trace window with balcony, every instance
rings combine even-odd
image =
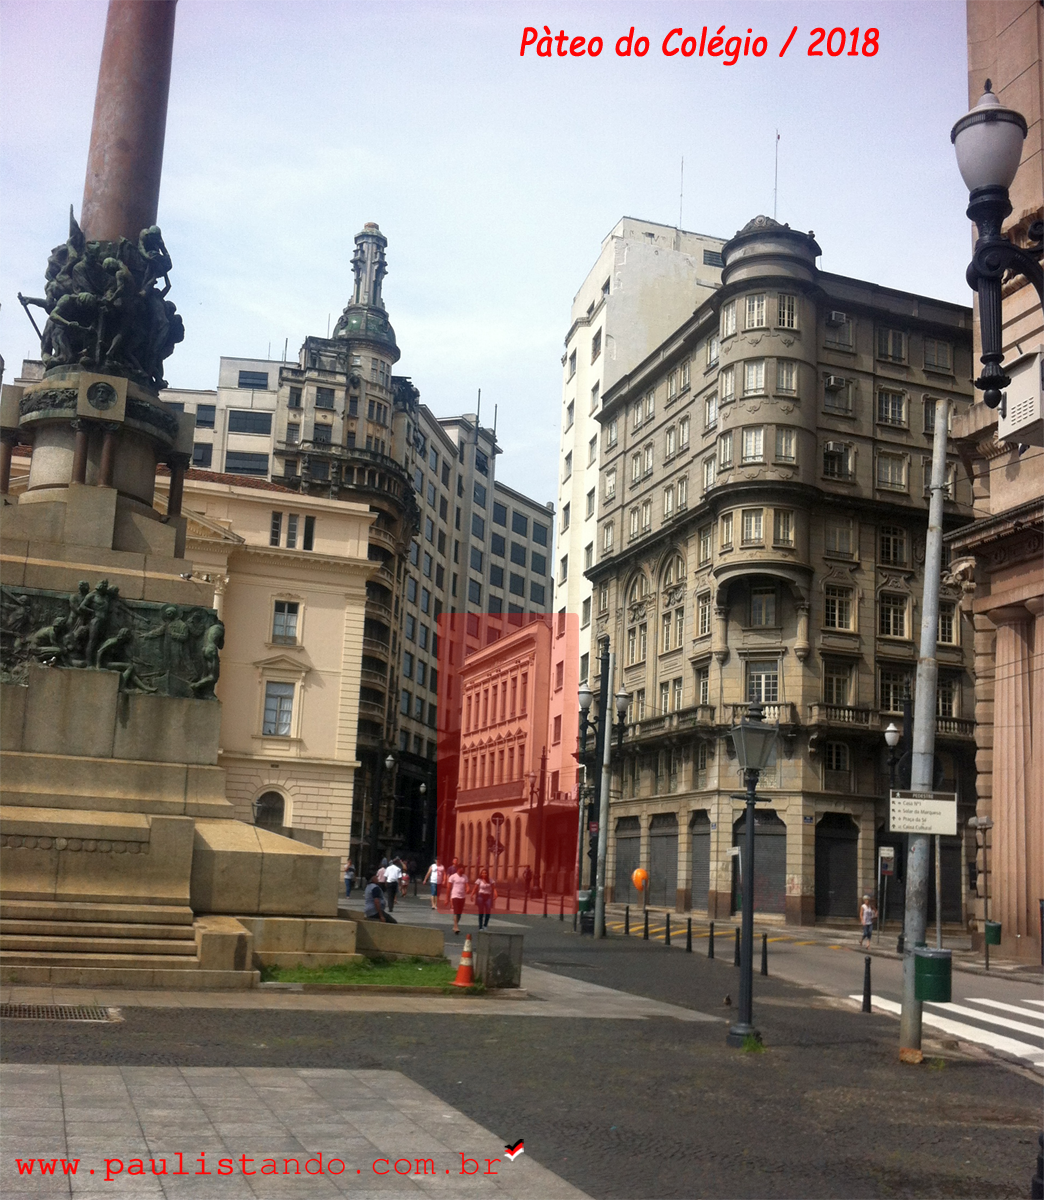
[[[677,480],[677,509],[680,511],[687,507],[687,477],[683,477]]]
[[[823,451],[823,478],[849,481],[853,478],[852,459],[852,449],[847,443],[829,441],[824,444]]]
[[[781,359],[777,361],[777,391],[786,394],[796,394],[797,367],[795,362]]]
[[[641,518],[642,532],[645,533],[649,532],[651,528],[651,522],[652,504],[651,500],[646,500],[642,502],[641,511]]]
[[[793,514],[792,510],[785,510],[775,509],[774,516],[773,541],[775,546],[792,547],[794,543]]]
[[[903,492],[907,491],[907,459],[905,455],[880,452],[877,459],[877,485],[879,489]]]
[[[824,702],[829,705],[836,706],[846,706],[850,705],[852,674],[852,669],[850,664],[827,659],[824,665],[823,685],[824,691]]]
[[[795,431],[790,428],[777,427],[776,434],[776,460],[780,462],[793,463],[796,459],[795,442]]]
[[[603,527],[603,553],[607,553],[612,552],[614,545],[614,525],[610,522]]]
[[[709,667],[696,668],[695,677],[695,684],[696,702],[701,705],[709,705]],[[706,751],[706,743],[701,743],[702,748]],[[704,753],[704,759],[703,766],[706,767],[706,756]]]
[[[724,513],[720,519],[720,547],[722,550],[731,549],[733,545],[733,513]]]
[[[752,661],[747,662],[747,698],[750,703],[756,701],[763,704],[774,704],[779,702],[779,667],[778,660]]]
[[[850,316],[844,312],[835,310],[827,312],[824,341],[827,346],[843,349],[850,349],[853,345],[853,322]]]
[[[854,550],[854,528],[852,518],[827,518],[825,525],[825,554],[838,557],[852,558]]]
[[[904,701],[911,697],[911,674],[906,668],[888,668],[882,667],[879,671],[879,708],[886,713],[899,713],[903,711]]]
[[[955,676],[940,675],[937,684],[936,717],[954,718],[959,717],[959,704],[960,694],[959,683]]]
[[[948,372],[952,371],[952,348],[951,343],[926,336],[924,340],[924,366],[928,369]]]
[[[741,517],[742,545],[760,545],[763,541],[763,509],[742,509]]]
[[[829,629],[852,630],[853,604],[853,589],[846,587],[827,584],[825,589],[824,626]]]
[[[830,374],[824,378],[824,409],[826,413],[848,417],[853,415],[854,407],[854,382],[839,375]]]
[[[635,538],[639,536],[640,526],[640,511],[638,506],[634,506],[629,513],[629,538]]]
[[[665,488],[663,492],[663,519],[666,520],[672,518],[674,513],[675,493],[674,485]]]
[[[662,681],[659,686],[660,703],[659,708],[661,715],[666,715],[670,710],[670,684],[666,681]]]
[[[883,389],[878,391],[877,402],[877,419],[878,423],[896,427],[906,427],[906,398],[904,393],[896,391]]]

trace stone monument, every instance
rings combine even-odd
[[[39,311],[44,378],[26,387],[4,386],[0,407],[0,491],[3,576],[0,591],[0,857],[0,971],[5,982],[198,987],[253,987],[259,963],[340,961],[354,952],[355,923],[337,919],[338,857],[234,819],[217,759],[221,704],[215,699],[224,629],[184,555],[186,521],[180,512],[183,474],[190,460],[194,418],[168,409],[159,399],[165,361],[185,332],[169,293],[173,263],[156,222],[176,0],[110,0],[81,215],[48,260],[42,297],[19,297],[28,312]],[[32,446],[28,483],[18,496],[10,494],[11,454],[18,443]],[[166,514],[153,508],[155,477],[161,463],[172,473]]]

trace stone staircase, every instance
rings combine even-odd
[[[207,917],[196,919],[188,906],[64,902],[5,898],[0,903],[0,967],[3,983],[18,984],[228,989],[250,988],[256,985],[258,974],[251,969],[250,935],[231,918]]]

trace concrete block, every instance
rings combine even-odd
[[[317,850],[301,842],[292,841],[265,830],[257,830],[263,854],[260,905],[259,912],[337,917],[337,898],[340,882],[340,856]]]
[[[80,755],[92,757],[108,757],[112,755],[118,696],[119,675],[115,672],[87,669],[44,668],[35,666],[30,667],[23,744],[26,751],[47,754]]]
[[[204,970],[237,971],[245,970],[253,966],[252,935],[241,923],[232,917],[208,915],[196,919],[194,928],[199,968]]]
[[[432,958],[441,958],[445,956],[444,934],[439,930],[398,924],[394,925],[361,919],[361,915],[351,914],[356,932],[356,949],[368,957],[401,957],[416,956]]]
[[[154,517],[121,505],[116,513],[113,546],[125,551],[174,557],[176,553],[177,530],[174,526],[164,523],[157,513]]]
[[[354,953],[356,948],[355,923],[334,919],[308,919],[304,921],[304,951],[312,953],[347,954]]]
[[[252,935],[255,952],[302,952],[304,948],[304,922],[301,918],[285,917],[244,917],[236,918]]]
[[[120,706],[113,744],[113,757],[145,761],[216,765],[219,747],[221,708],[217,701],[138,694],[125,696]]]
[[[112,549],[117,505],[117,492],[115,488],[91,486],[85,484],[69,483],[63,538],[66,546]]]
[[[0,751],[20,751],[23,747],[23,730],[28,692],[27,687],[3,683],[0,687]]]
[[[67,506],[56,497],[64,488],[53,492],[50,499],[33,502],[26,499],[25,495],[18,497],[18,504],[4,504],[3,509],[3,530],[5,538],[22,539],[29,541],[60,542],[63,533]],[[9,579],[5,568],[5,582],[22,584],[23,580]],[[27,586],[42,586],[34,584]]]
[[[311,967],[334,966],[363,961],[366,956],[358,953],[345,954],[337,953],[277,952],[270,951],[260,952],[254,951],[254,966],[259,967]]]
[[[194,911],[203,913],[250,914],[259,912],[261,884],[261,851],[255,827],[232,820],[198,819],[195,824],[195,831],[191,878],[191,905]]]

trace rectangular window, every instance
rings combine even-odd
[[[609,587],[607,583],[602,583],[599,589],[599,612],[604,613],[608,612],[609,604]]]
[[[763,540],[763,510],[759,508],[742,510],[742,541],[743,545],[760,544]]]
[[[530,601],[534,604],[541,606],[545,605],[545,585],[533,581],[530,585]]]
[[[825,585],[824,625],[828,628],[844,630],[851,630],[853,609],[852,601],[853,589],[834,585]]]
[[[746,296],[746,315],[745,328],[750,329],[764,327],[765,323],[765,298],[764,294]]]
[[[678,374],[676,370],[669,373],[667,387],[667,402],[669,403],[676,399],[678,392]]]
[[[573,426],[574,420],[574,403],[570,402],[567,406],[565,423],[564,428],[566,432]]]
[[[905,669],[881,668],[879,676],[879,705],[882,712],[899,713],[903,711],[904,701],[910,697],[910,675]]]
[[[416,603],[417,597],[417,581],[411,576],[407,576],[406,585],[406,594],[408,603]]]
[[[742,432],[742,461],[746,463],[763,461],[764,456],[763,451],[763,427],[747,427]]]
[[[780,293],[777,298],[777,326],[784,328],[796,328],[797,297],[793,295]]]
[[[851,457],[851,449],[846,443],[836,442],[825,442],[823,450],[823,474],[825,478],[831,479],[848,480],[852,478]]]
[[[613,551],[614,541],[614,525],[608,522],[603,528],[603,552],[606,553]]]
[[[720,330],[722,339],[723,339],[736,333],[736,301],[730,301],[721,308],[721,321]]]
[[[824,411],[847,416],[853,415],[853,386],[851,382],[842,377],[834,375],[827,375],[824,381]]]
[[[300,429],[301,427],[299,422],[288,422],[286,429],[286,442],[291,445],[297,445],[300,439]]]
[[[602,346],[602,332],[600,328],[593,336],[591,346],[591,363],[595,362],[600,355]]]
[[[904,455],[880,453],[877,460],[877,487],[886,490],[907,491],[907,461]]]
[[[481,604],[482,596],[482,584],[471,578],[468,583],[468,602],[475,605]]]
[[[403,677],[409,679],[413,678],[414,658],[412,653],[408,652],[404,652],[403,656],[402,671]]]
[[[713,335],[707,339],[706,348],[706,364],[707,368],[713,367],[719,361],[720,351],[720,340],[718,336]]]
[[[605,499],[608,500],[615,498],[616,492],[616,480],[617,476],[616,469],[614,468],[606,472],[605,477]]]
[[[247,370],[240,370],[238,374],[238,387],[242,389],[261,390],[268,390],[268,376],[267,372],[263,372]]]
[[[796,363],[789,360],[777,360],[777,392],[792,394],[796,392],[796,380],[797,376]]]
[[[314,543],[316,519],[314,516],[305,516],[304,523],[304,529],[302,543],[303,550],[311,552],[314,548]]]
[[[702,526],[699,530],[698,541],[698,560],[700,567],[710,562],[712,553],[712,528],[710,524]]]
[[[548,542],[548,528],[533,520],[532,539],[535,544],[547,547]]]
[[[315,408],[333,409],[335,396],[334,389],[320,386],[316,388]]]
[[[288,408],[293,409],[300,409],[302,406],[302,388],[298,387],[292,387],[289,389],[288,404]]]
[[[595,461],[597,456],[597,435],[589,440],[589,448],[588,465],[592,465]]]
[[[835,310],[828,312],[826,318],[825,341],[826,345],[846,348],[850,348],[853,343],[853,324],[851,319],[845,312]]]
[[[606,447],[609,448],[616,446],[618,439],[618,421],[614,417],[606,427]]]
[[[881,389],[878,393],[877,416],[878,423],[894,426],[905,426],[906,422],[905,406],[905,397],[903,393]]]
[[[677,433],[676,428],[672,426],[665,433],[665,459],[672,457],[677,451]]]
[[[589,667],[590,655],[587,652],[580,657],[579,674],[579,682],[584,683],[588,681],[589,677]]]
[[[680,370],[680,382],[681,390],[684,391],[689,388],[691,375],[691,364],[689,359],[682,363]]]
[[[726,513],[721,516],[720,521],[720,545],[721,549],[731,549],[733,544],[733,513]]]
[[[563,584],[566,582],[568,575],[568,555],[564,555],[560,560],[559,580],[559,584]]]
[[[487,497],[487,490],[485,486],[475,482],[473,488],[473,492],[474,502],[481,507],[485,508]]]
[[[719,394],[721,403],[725,404],[733,401],[735,397],[735,371],[734,367],[730,366],[725,368],[720,372],[719,381]]]
[[[648,532],[651,528],[651,518],[652,504],[650,500],[647,500],[642,503],[642,529],[643,533]]]
[[[697,598],[697,636],[708,636],[711,631],[711,592],[701,593]]]
[[[427,614],[430,612],[431,594],[429,590],[425,588],[421,588],[420,605],[420,609],[422,613]]]
[[[584,550],[584,569],[586,570],[593,566],[593,560],[594,548],[593,543],[589,543]]]
[[[278,600],[274,602],[274,610],[272,632],[272,643],[297,644],[297,627],[299,607],[297,602]]]
[[[482,573],[483,567],[483,553],[479,548],[472,546],[470,549],[470,565],[472,569]],[[431,572],[426,570],[425,573],[427,576]]]
[[[272,413],[263,411],[230,409],[228,413],[228,432],[248,434],[269,435],[271,431]]]
[[[509,592],[514,595],[524,596],[525,592],[525,582],[524,577],[515,573],[509,573]]]
[[[771,587],[752,587],[750,595],[750,626],[755,627],[772,627],[776,625],[776,588]]]
[[[793,429],[776,427],[776,460],[783,462],[794,462],[796,458],[795,449],[795,433]]]
[[[639,533],[640,521],[640,509],[636,506],[630,510],[629,517],[629,536],[633,538],[637,537]]]
[[[651,442],[645,447],[643,459],[643,477],[651,473],[654,465],[654,448]]]
[[[675,492],[673,486],[664,489],[663,496],[663,518],[666,520],[673,516]]]
[[[696,670],[696,691],[697,703],[701,705],[709,705],[709,668],[703,667]],[[702,743],[701,748],[705,750],[707,743]],[[704,755],[704,760],[703,767],[706,765]]]
[[[877,338],[877,357],[882,360],[900,363],[906,362],[906,335],[901,331],[893,329],[879,328]]]
[[[905,566],[907,561],[907,544],[906,531],[903,527],[887,526],[882,526],[879,532],[879,557],[882,564],[898,566]]]
[[[849,706],[852,670],[850,664],[828,660],[824,663],[824,702],[829,705]]]
[[[214,428],[216,412],[216,406],[209,404],[198,404],[196,411],[196,428]]]
[[[776,509],[774,516],[774,544],[778,546],[793,546],[794,542],[793,521],[793,514],[791,510],[782,510]]]
[[[925,336],[924,341],[924,364],[926,368],[944,371],[950,371],[952,366],[952,349],[950,343]]]
[[[680,478],[677,483],[677,507],[680,511],[687,506],[687,478]]]
[[[756,394],[764,392],[765,378],[765,365],[764,360],[751,360],[744,363],[744,395]]]
[[[407,690],[403,689],[401,692],[400,707],[400,711],[402,715],[409,716],[410,708],[412,698],[411,693]]]
[[[480,540],[484,540],[485,534],[485,519],[473,513],[471,527],[472,534]]]
[[[518,512],[512,512],[512,532],[524,536],[528,536],[528,519],[525,515]]]
[[[568,364],[568,374],[567,379],[572,379],[576,372],[577,353],[574,349],[569,355]]]
[[[939,613],[938,636],[939,643],[955,646],[958,642],[958,628],[959,630],[956,603],[944,601],[940,603]]]
[[[767,661],[750,661],[747,665],[748,692],[747,697],[750,702],[756,701],[765,704],[773,704],[779,702],[779,686],[778,659]]]
[[[571,505],[567,503],[563,505],[561,512],[561,528],[562,532],[567,532],[570,526],[571,512]]]
[[[527,551],[524,545],[516,542],[512,542],[510,552],[510,561],[515,564],[525,568],[527,559]]]
[[[501,535],[493,533],[491,539],[491,553],[500,557],[504,557],[506,549],[506,543],[505,538]]]
[[[282,517],[282,513],[274,510],[271,514],[270,531],[270,546],[279,546],[281,538]]]
[[[585,501],[585,519],[588,519],[595,515],[596,497],[596,491],[593,487],[587,493]]]
[[[664,613],[661,619],[661,652],[666,653],[672,649],[672,643],[673,623],[671,613]]]
[[[210,467],[212,463],[213,446],[208,443],[196,443],[193,445],[192,464],[193,467],[199,469],[206,469]],[[284,465],[284,469],[287,475],[292,475],[293,471],[289,467],[289,460]]]
[[[660,683],[660,704],[659,709],[660,713],[665,715],[669,712],[670,692],[670,683],[665,681]]]
[[[654,416],[655,408],[655,391],[651,390],[646,394],[645,399],[644,419],[648,421]]]
[[[571,478],[572,470],[572,452],[569,452],[565,455],[563,467],[563,474],[562,476],[563,482]]]
[[[265,688],[263,727],[263,736],[289,736],[292,728],[291,723],[295,685],[291,683],[267,682]]]
[[[887,637],[906,638],[906,620],[908,597],[901,594],[881,593],[879,600],[879,635]]]
[[[853,536],[853,522],[851,518],[834,518],[826,520],[825,533],[825,554],[848,558],[852,557],[854,541]]]
[[[313,445],[330,445],[332,432],[330,424],[321,424],[317,422],[314,426],[313,431]]]
[[[287,517],[286,547],[296,549],[297,545],[297,540],[299,520],[299,515],[295,513],[290,513]]]
[[[590,624],[591,618],[591,608],[592,602],[590,597],[583,599],[582,606],[582,618],[581,623],[582,627],[586,627]]]
[[[718,410],[717,394],[713,393],[704,400],[705,430],[712,430],[717,426]]]
[[[497,565],[491,565],[490,570],[490,584],[495,587],[502,588],[504,580],[504,569]]]
[[[731,467],[733,459],[733,435],[731,431],[722,434],[719,439],[718,446],[718,460],[719,470],[723,470]]]
[[[941,676],[937,683],[936,716],[954,718],[959,715],[959,687],[954,677]]]
[[[714,485],[715,475],[715,465],[713,457],[704,460],[702,467],[702,485],[704,493],[708,492]]]
[[[682,707],[683,692],[682,694],[683,682],[680,677],[673,680],[672,685],[672,703],[674,711],[679,711]]]
[[[267,476],[269,472],[269,456],[265,454],[227,450],[225,456],[225,472],[232,474],[263,476]]]
[[[590,406],[589,410],[592,414],[596,410],[598,403],[600,391],[600,385],[597,381],[590,390]]]
[[[494,501],[493,508],[493,522],[498,525],[506,528],[507,518],[507,510],[506,506],[498,502]]]

